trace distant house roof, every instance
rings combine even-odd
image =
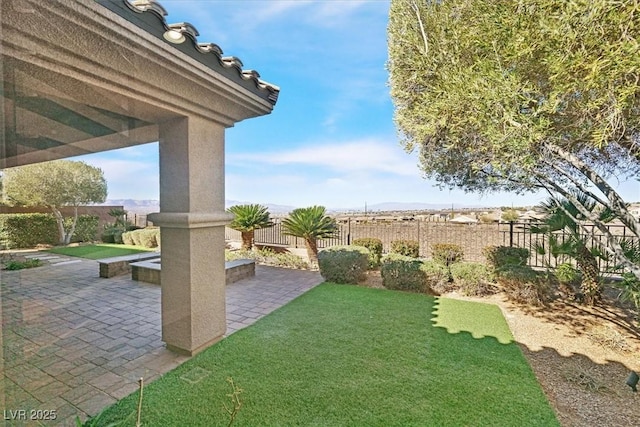
[[[263,98],[273,105],[277,102],[280,89],[276,86],[260,79],[259,73],[254,70],[242,70],[243,64],[239,58],[232,56],[223,56],[223,51],[219,46],[213,43],[199,43],[197,39],[199,33],[194,26],[186,22],[169,24],[166,20],[167,12],[156,0],[97,0],[97,2],[140,28],[172,45],[177,49],[206,66]]]
[[[448,222],[465,224],[476,223],[479,221],[475,219],[467,216],[461,215],[449,220],[451,221]]]

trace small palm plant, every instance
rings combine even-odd
[[[313,265],[317,265],[317,257],[318,253],[317,240],[320,239],[335,237],[339,229],[337,224],[334,219],[327,216],[325,207],[321,206],[313,206],[311,207],[294,209],[288,217],[282,221],[282,229],[283,234],[301,238],[304,239],[309,260]]]
[[[530,230],[534,233],[543,233],[547,235],[548,249],[554,258],[565,256],[575,260],[578,270],[582,273],[581,292],[586,304],[593,305],[598,301],[601,291],[601,280],[597,258],[603,256],[599,248],[589,247],[588,241],[589,237],[581,232],[581,222],[586,221],[585,217],[571,201],[566,199],[558,200],[550,198],[540,205],[545,214],[544,223]],[[579,202],[583,206],[591,213],[595,212],[596,204],[583,193],[577,192],[574,195]],[[604,209],[598,215],[600,221],[607,222],[614,218],[611,211]],[[537,253],[544,255],[547,250],[541,245],[536,245]],[[562,239],[558,239],[557,231],[564,231]]]
[[[227,211],[233,214],[234,218],[229,227],[241,232],[242,244],[242,249],[249,250],[253,249],[254,235],[254,231],[258,229],[272,227],[273,223],[270,219],[269,213],[266,207],[258,204],[247,204],[243,205],[237,205],[230,207]]]

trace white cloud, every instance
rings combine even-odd
[[[306,146],[274,152],[257,152],[229,155],[228,160],[232,164],[241,164],[247,161],[259,162],[275,165],[302,165],[324,167],[335,171],[350,172],[358,171],[381,172],[404,176],[420,176],[416,156],[405,153],[395,142],[384,141],[376,139],[366,139],[339,143],[331,143],[317,142],[311,143]]]

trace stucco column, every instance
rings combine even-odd
[[[224,127],[198,118],[190,117],[173,120],[159,126],[160,176],[160,213],[150,215],[150,220],[161,227],[161,280],[162,336],[169,349],[191,355],[196,353],[220,339],[226,332],[224,246],[224,226],[230,222],[231,216],[224,211]]]

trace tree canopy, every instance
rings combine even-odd
[[[602,209],[609,207],[636,236],[640,233],[640,223],[627,211],[625,202],[610,184],[612,180],[638,175],[640,168],[640,3],[608,0],[573,1],[557,0],[444,0],[440,1],[392,0],[388,30],[390,87],[396,110],[395,118],[405,149],[419,149],[421,167],[427,177],[435,179],[442,186],[482,192],[503,190],[519,192],[544,189],[555,197],[568,199],[608,237],[609,249],[638,276],[640,268],[624,258],[620,246],[602,223],[574,198],[576,191],[584,193]]]
[[[5,197],[10,204],[22,206],[44,206],[50,208],[57,220],[61,244],[68,244],[74,232],[77,221],[77,207],[82,205],[105,202],[107,194],[107,184],[101,169],[79,161],[60,160],[6,169],[3,173],[3,189]],[[64,206],[70,206],[75,208],[75,213],[73,221],[69,229],[65,229],[63,217],[59,209]]]

